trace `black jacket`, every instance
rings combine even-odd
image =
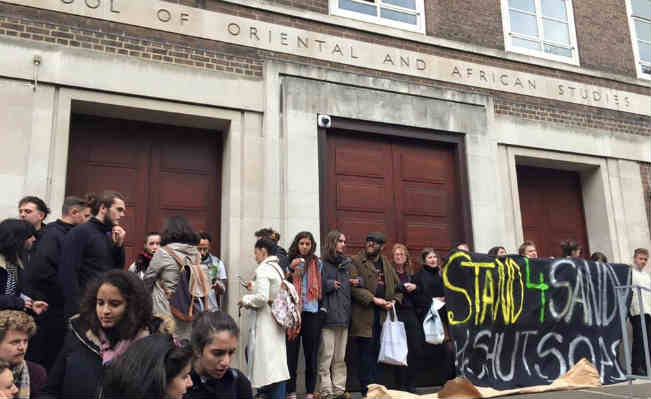
[[[93,399],[102,397],[102,387],[105,368],[102,363],[99,337],[82,324],[78,314],[70,319],[70,329],[60,353],[48,376],[48,381],[42,393],[36,399]],[[166,327],[161,319],[154,318],[147,329],[151,332],[166,332]]]
[[[24,276],[24,271],[22,266],[17,266],[17,272],[18,278],[16,282],[16,289],[14,295],[7,294],[6,289],[8,277],[8,273],[7,269],[8,263],[4,256],[0,255],[0,310],[16,310],[23,311],[25,305],[24,300],[20,296],[22,292]]]
[[[323,327],[330,328],[348,328],[351,316],[351,286],[349,280],[349,266],[352,262],[350,258],[343,256],[338,256],[335,265],[324,259],[322,261],[322,290],[323,294],[320,307],[326,311]],[[340,289],[335,289],[334,282],[338,280],[341,285]]]
[[[184,396],[184,399],[252,399],[253,397],[251,384],[247,377],[239,370],[230,368],[221,379],[207,378],[202,379],[193,369],[191,375],[193,385]]]
[[[65,236],[74,226],[59,219],[47,225],[47,229],[39,241],[38,249],[32,254],[30,262],[26,269],[25,274],[26,293],[34,300],[43,300],[49,304],[48,312],[55,310],[63,310],[63,295],[58,281],[57,274],[59,267],[59,263]]]
[[[421,270],[413,276],[412,282],[417,286],[414,297],[413,298],[418,316],[422,321],[431,306],[432,299],[436,297],[444,297],[443,281],[439,273],[439,268],[431,268],[427,266],[423,266]]]
[[[123,248],[114,246],[111,237],[112,226],[103,223],[93,217],[87,222],[79,225],[70,230],[64,239],[61,257],[59,263],[58,278],[65,295],[64,309],[66,317],[70,317],[79,311],[80,298],[88,283],[110,269],[121,269],[124,265],[125,257]]]
[[[40,397],[44,398],[71,399],[77,398],[92,399],[97,398],[101,390],[104,368],[102,363],[99,338],[87,329],[82,326],[78,317],[70,319],[70,330],[67,336],[63,347],[54,365],[49,373],[48,380],[43,393]]]

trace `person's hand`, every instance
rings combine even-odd
[[[23,298],[24,302],[24,309],[32,309],[33,305],[33,303],[32,299],[28,298]]]
[[[360,284],[360,279],[358,278],[354,279],[349,279],[349,283],[354,287],[358,287]]]
[[[122,247],[124,244],[126,233],[126,231],[120,226],[118,225],[114,225],[112,231],[112,237],[114,245],[118,247]]]
[[[436,297],[436,299],[441,300],[439,301],[445,302],[445,297]]]
[[[386,300],[382,298],[374,297],[373,299],[373,303],[377,306],[381,307],[385,307],[387,302]]]
[[[300,265],[305,263],[303,262],[305,262],[303,258],[295,258],[291,263],[290,265],[291,269],[297,270],[300,273],[298,274],[302,274],[303,272],[303,267],[297,267]]]
[[[394,301],[386,301],[385,305],[384,306],[385,310],[391,310],[394,305]]]
[[[334,283],[334,288],[337,289],[341,288],[341,283],[339,281],[335,280]]]
[[[49,305],[46,302],[37,300],[32,302],[32,306],[31,308],[33,312],[37,315],[40,315],[48,310]]]
[[[408,293],[409,292],[413,292],[418,287],[413,283],[405,283],[404,286]]]

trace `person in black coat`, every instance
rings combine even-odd
[[[22,261],[26,251],[30,249],[35,239],[36,231],[32,224],[24,220],[12,219],[6,219],[0,223],[0,310],[9,310],[30,311],[36,314],[40,314],[47,310],[48,303],[41,301],[34,301],[23,293],[24,283],[24,267]]]
[[[416,310],[417,285],[413,281],[413,271],[407,247],[403,244],[397,242],[392,249],[392,265],[398,276],[399,282],[396,291],[403,294],[403,298],[402,302],[395,305],[398,319],[403,322],[406,330],[408,351],[407,356],[407,367],[391,366],[384,366],[385,370],[394,374],[398,389],[403,391],[414,392],[417,373],[421,366],[422,347],[424,340],[422,325],[419,321]]]
[[[67,330],[64,314],[64,297],[57,279],[58,266],[65,235],[75,226],[85,222],[90,216],[90,210],[86,199],[75,197],[67,197],[64,201],[62,212],[62,218],[49,224],[45,233],[41,239],[39,246],[32,256],[31,261],[26,270],[26,291],[33,299],[48,302],[48,311],[36,319],[38,327],[36,334],[32,337],[27,354],[27,359],[37,363],[49,370],[53,365],[57,355],[63,344]]]
[[[239,328],[231,316],[223,312],[207,312],[200,313],[193,323],[191,342],[195,358],[191,372],[192,386],[185,395],[185,399],[253,399],[251,383],[241,371],[230,367],[237,348],[239,336]]]
[[[414,301],[419,322],[421,326],[425,318],[431,307],[434,297],[445,302],[444,286],[439,265],[440,258],[433,248],[424,248],[421,253],[420,259],[422,266],[421,270],[415,274],[412,280],[416,287],[416,295]],[[454,351],[452,343],[447,332],[447,309],[444,305],[438,312],[446,330],[446,342],[442,345],[436,345],[428,344],[423,341],[422,350],[423,358],[426,364],[435,360],[439,366],[438,373],[431,373],[433,383],[442,385],[446,380],[454,378],[455,374],[454,357]]]
[[[49,374],[48,382],[44,390],[43,398],[89,399],[96,398],[101,392],[105,367],[113,362],[134,342],[152,333],[164,330],[168,326],[152,316],[152,300],[143,283],[135,274],[121,270],[111,270],[92,282],[81,301],[81,312],[70,319],[70,331],[66,337],[64,345],[56,361]]]
[[[79,301],[83,290],[91,280],[109,270],[123,268],[125,261],[124,247],[125,231],[117,225],[121,217],[125,216],[125,206],[124,197],[117,192],[106,191],[99,198],[89,194],[88,203],[93,217],[87,222],[79,225],[70,230],[64,240],[59,264],[58,279],[62,289],[65,293],[64,312],[66,319],[79,312]]]

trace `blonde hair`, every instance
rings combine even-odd
[[[405,244],[399,243],[395,243],[393,247],[391,252],[392,256],[391,262],[392,264],[394,263],[393,258],[395,254],[395,253],[398,249],[402,249],[405,254],[406,258],[405,266],[404,267],[406,271],[410,274],[414,274],[415,272],[412,267],[410,256],[410,254]]]
[[[0,312],[0,342],[3,341],[9,331],[13,329],[25,333],[31,338],[36,332],[36,325],[33,318],[24,312],[12,310],[4,310]]]

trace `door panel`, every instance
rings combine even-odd
[[[142,248],[145,234],[150,231],[162,231],[165,218],[172,215],[185,215],[196,230],[210,231],[214,237],[213,252],[219,253],[219,206],[220,147],[218,134],[209,131],[74,114],[71,120],[69,154],[66,195],[83,195],[88,192],[100,193],[107,189],[115,189],[126,196],[126,215],[121,223],[127,232],[125,248],[127,264],[131,263]]]
[[[524,166],[518,166],[517,171],[523,229],[525,240],[535,241],[539,257],[561,257],[560,243],[565,240],[571,239],[579,242],[583,247],[583,256],[589,255],[589,250],[583,205],[580,176],[575,172],[557,170]]]
[[[401,242],[407,245],[415,260],[423,247],[433,247],[445,255],[453,242],[461,239],[461,212],[455,164],[454,147],[431,142],[408,141],[392,138],[364,135],[355,132],[339,131],[327,135],[328,159],[327,195],[328,219],[328,229],[340,229],[347,237],[347,253],[356,255],[363,247],[366,234],[373,231],[383,231],[387,237],[385,255],[389,255],[394,242]]]

